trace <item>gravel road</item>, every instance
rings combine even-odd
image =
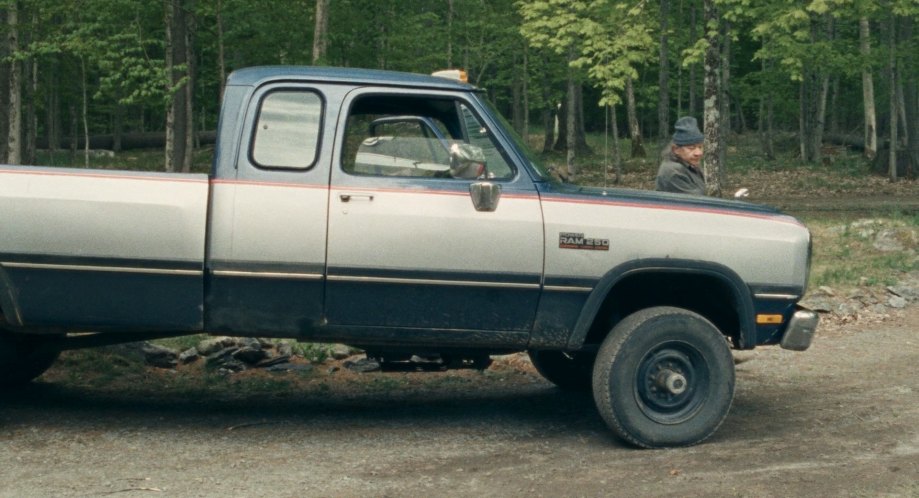
[[[133,387],[94,387],[67,375],[65,362],[22,391],[0,395],[0,497],[115,496],[119,497],[386,496],[919,496],[919,394],[912,368],[919,363],[919,306],[915,306],[881,324],[855,324],[822,333],[808,352],[794,353],[774,348],[759,348],[751,360],[738,365],[737,393],[730,416],[715,436],[703,445],[676,450],[635,450],[610,436],[589,397],[561,392],[537,376],[521,357],[506,359],[485,372],[383,373],[317,372],[309,381],[290,381],[290,389],[263,393],[212,387],[206,377],[177,382],[178,374],[151,372]]]

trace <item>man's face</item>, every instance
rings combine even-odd
[[[699,167],[703,154],[703,146],[702,142],[697,144],[693,144],[682,146],[677,146],[675,144],[672,148],[673,153],[683,161],[695,167]]]

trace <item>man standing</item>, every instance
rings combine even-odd
[[[700,132],[696,119],[688,116],[679,118],[675,124],[675,129],[669,149],[664,151],[661,164],[656,179],[656,190],[660,191],[682,193],[698,195],[705,195],[705,180],[701,170],[700,165],[703,155],[703,145],[704,135]]]

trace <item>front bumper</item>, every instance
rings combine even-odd
[[[797,310],[790,320],[780,343],[781,348],[790,350],[801,351],[808,349],[811,344],[819,319],[817,313],[806,310]]]

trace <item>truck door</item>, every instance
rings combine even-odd
[[[329,166],[334,125],[324,118],[329,102],[340,102],[336,87],[329,85],[319,87],[301,83],[279,83],[259,87],[247,98],[250,87],[227,87],[227,98],[249,103],[240,116],[223,116],[222,125],[237,132],[221,129],[221,137],[238,137],[238,150],[220,148],[219,154],[230,154],[234,158],[218,160],[218,177],[213,183],[208,267],[207,326],[209,331],[230,333],[289,336],[306,334],[317,327],[321,319],[324,279]]]
[[[339,123],[331,176],[325,316],[331,327],[361,328],[405,328],[506,331],[524,342],[532,325],[540,290],[543,255],[543,236],[540,203],[531,180],[514,166],[473,101],[454,94],[405,90],[357,89],[347,96]],[[500,191],[496,206],[475,206],[471,191]],[[479,140],[470,144],[468,128],[471,119]]]

